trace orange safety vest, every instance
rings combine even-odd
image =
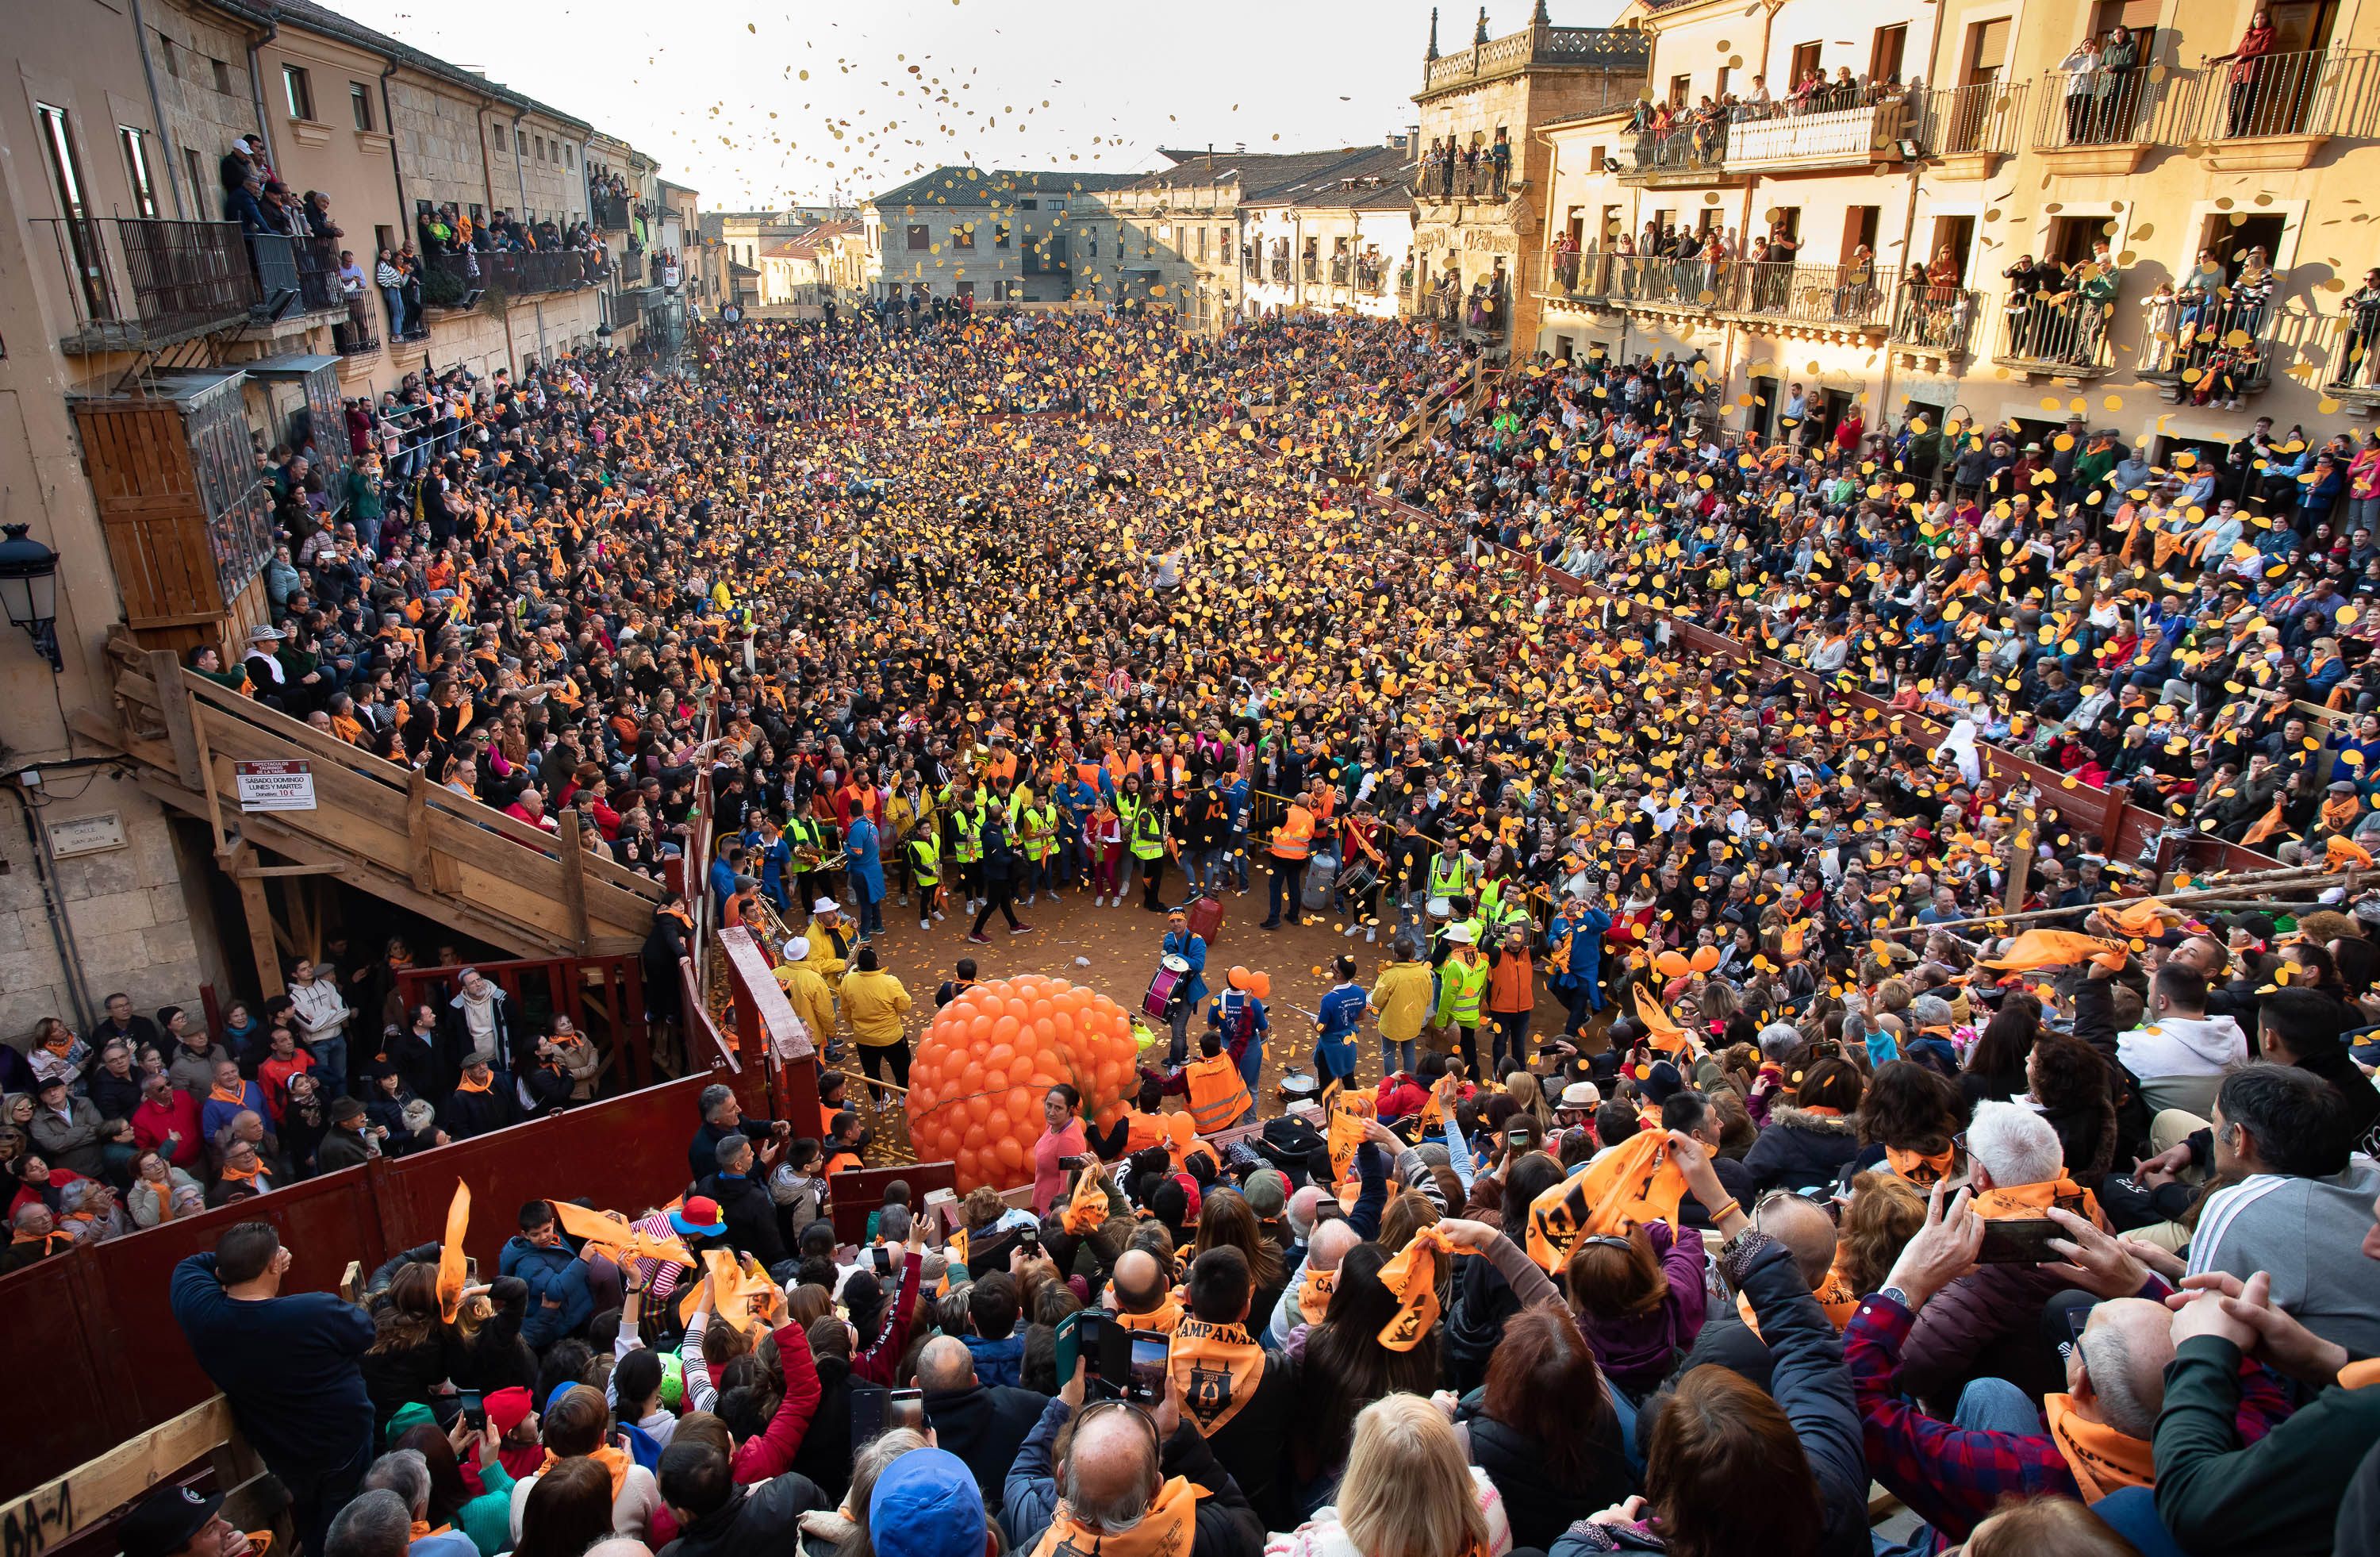
[[[1293,802],[1289,807],[1285,822],[1272,833],[1271,853],[1277,858],[1291,860],[1304,860],[1309,857],[1315,822],[1312,813],[1301,803]]]
[[[1127,1152],[1135,1154],[1153,1147],[1167,1145],[1172,1138],[1163,1115],[1145,1113],[1135,1109],[1127,1113]]]
[[[845,1171],[860,1169],[864,1164],[859,1157],[847,1151],[838,1151],[830,1159],[825,1173],[830,1175]]]
[[[1237,1066],[1228,1053],[1192,1061],[1184,1069],[1193,1125],[1197,1135],[1211,1135],[1231,1126],[1252,1108],[1252,1100]]]

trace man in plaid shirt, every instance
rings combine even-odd
[[[1844,1355],[1861,1419],[1866,1460],[1876,1479],[1932,1526],[1937,1541],[1961,1541],[2006,1499],[2058,1495],[2088,1502],[2065,1447],[2046,1430],[2034,1403],[2003,1380],[1979,1379],[1967,1387],[1953,1422],[1929,1416],[1896,1392],[1900,1353],[1924,1302],[1973,1267],[1985,1228],[1962,1188],[1945,1212],[1941,1185],[1937,1183],[1926,1223],[1903,1249],[1882,1290],[1863,1299],[1844,1332]],[[2087,1428],[2110,1429],[2138,1443],[2137,1462],[2145,1466],[2163,1396],[2163,1371],[2174,1354],[2164,1283],[2082,1219],[2052,1212],[2076,1247],[2063,1272],[2104,1295],[2066,1363],[2073,1412]],[[2254,1404],[2242,1399],[2242,1429],[2260,1437],[2281,1396],[2267,1386]]]

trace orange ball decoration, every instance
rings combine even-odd
[[[1045,975],[1025,975],[974,986],[941,1011],[921,1037],[912,1062],[906,1107],[912,1142],[919,1162],[953,1161],[961,1195],[982,1184],[1006,1189],[1030,1182],[1033,1145],[1045,1128],[1041,1100],[1050,1087],[1063,1080],[1081,1091],[1085,1116],[1104,1127],[1120,1114],[1135,1075],[1137,1046],[1128,1014],[1106,995]]]

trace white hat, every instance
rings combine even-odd
[[[1468,923],[1451,925],[1442,932],[1445,940],[1453,943],[1468,945],[1475,943],[1475,933]]]
[[[814,916],[835,914],[840,913],[840,906],[834,898],[822,896],[814,902],[811,911]]]
[[[281,630],[269,625],[259,625],[250,629],[248,635],[249,642],[278,640],[285,636]]]
[[[1565,1110],[1584,1110],[1598,1107],[1602,1100],[1599,1089],[1592,1081],[1577,1081],[1565,1086],[1559,1105]]]
[[[797,936],[790,939],[783,944],[783,955],[786,961],[798,963],[806,959],[809,951],[808,938]]]

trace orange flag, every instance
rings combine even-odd
[[[1682,1173],[1670,1160],[1667,1134],[1646,1130],[1610,1150],[1584,1173],[1548,1187],[1529,1206],[1525,1245],[1531,1257],[1549,1272],[1560,1272],[1581,1237],[1621,1233],[1649,1221],[1674,1221],[1687,1187]]]
[[[471,1198],[468,1184],[458,1181],[449,1207],[439,1256],[436,1286],[443,1320],[450,1323],[456,1320],[468,1270],[464,1247],[469,1219]]]
[[[565,1233],[617,1259],[654,1259],[683,1266],[695,1267],[697,1260],[681,1238],[674,1235],[657,1238],[610,1213],[589,1210],[566,1201],[549,1201]]]
[[[1327,1143],[1335,1178],[1344,1180],[1352,1171],[1354,1156],[1367,1135],[1367,1126],[1374,1114],[1373,1100],[1341,1088],[1330,1100]]]
[[[702,1250],[702,1265],[710,1281],[712,1313],[748,1335],[762,1320],[764,1312],[776,1290],[774,1284],[747,1255],[741,1263],[732,1250],[715,1247]],[[680,1306],[681,1324],[690,1319],[701,1290],[698,1283],[688,1283]]]
[[[1439,1261],[1451,1256],[1455,1247],[1443,1230],[1434,1224],[1421,1228],[1407,1246],[1378,1269],[1378,1279],[1399,1301],[1399,1308],[1377,1336],[1382,1345],[1400,1352],[1412,1350],[1438,1320],[1441,1307],[1436,1289]]]
[[[2374,855],[2344,836],[2333,835],[2325,841],[2325,867],[2336,873],[2350,869],[2371,869],[2375,863]]]
[[[2114,970],[2122,967],[2128,949],[2119,942],[2083,935],[2078,932],[2038,929],[2022,931],[1998,959],[1985,959],[1980,966],[2004,970],[2023,970],[2070,966],[2089,958]]]
[[[1670,1017],[1658,998],[1650,995],[1642,984],[1633,987],[1633,999],[1638,1016],[1647,1028],[1649,1042],[1654,1049],[1666,1054],[1682,1057],[1694,1047],[1692,1036]]]
[[[1109,1202],[1102,1182],[1101,1170],[1095,1165],[1087,1165],[1080,1173],[1062,1216],[1062,1222],[1067,1232],[1080,1236],[1099,1227],[1108,1219]]]
[[[2102,917],[2129,936],[2143,938],[2162,933],[2169,918],[2178,921],[2181,916],[2154,896],[2114,907],[2102,907],[2099,911]]]

